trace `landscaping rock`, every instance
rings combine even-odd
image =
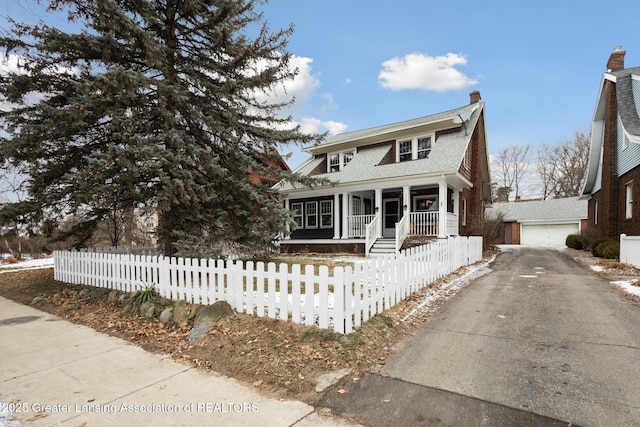
[[[145,302],[141,304],[140,309],[140,313],[143,317],[152,318],[154,317],[155,309],[155,305],[151,302]]]
[[[85,288],[81,290],[79,294],[81,296],[88,296],[93,292],[90,289],[86,288]]]
[[[109,292],[109,289],[103,288],[99,288],[92,290],[90,293],[90,298],[93,302],[101,298]]]
[[[173,307],[166,307],[161,313],[159,317],[159,319],[161,322],[166,324],[172,320],[173,312]]]
[[[191,309],[191,307],[184,301],[182,300],[177,302],[174,306],[173,311],[173,322],[179,325],[185,324],[188,321]]]
[[[194,325],[188,336],[190,344],[194,344],[196,342],[211,329],[211,327],[223,319],[233,316],[234,312],[233,308],[225,301],[218,301],[215,303],[200,309],[194,321]]]
[[[353,369],[349,368],[339,370],[335,371],[319,376],[316,380],[316,385],[315,390],[317,393],[321,393],[329,387],[335,384],[343,378],[353,372]]]
[[[44,300],[44,297],[40,296],[35,297],[32,301],[32,304],[35,304],[39,303]]]
[[[117,291],[113,290],[109,292],[108,299],[109,302],[115,302],[119,301],[120,295],[121,294]]]

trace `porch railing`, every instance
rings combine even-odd
[[[396,253],[398,253],[410,231],[409,222],[410,215],[405,214],[397,224],[396,222],[396,238],[395,245]]]
[[[366,225],[365,230],[365,252],[368,257],[371,248],[381,233],[380,232],[378,216],[374,214],[374,217],[370,223]]]
[[[367,225],[374,221],[376,214],[369,214],[367,215],[353,215],[347,217],[347,234],[349,238],[358,237],[364,237],[366,234],[366,229]]]
[[[416,235],[437,236],[439,227],[439,212],[412,212],[408,215],[410,216],[409,233],[412,235]]]

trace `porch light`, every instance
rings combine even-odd
[[[407,205],[403,205],[403,210],[406,211],[407,209]]]
[[[377,205],[375,208],[375,209],[376,214],[379,210],[379,208]]]

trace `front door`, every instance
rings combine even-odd
[[[400,203],[399,199],[384,199],[383,204],[383,237],[395,237],[395,232],[396,224],[400,219]]]

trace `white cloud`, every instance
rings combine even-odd
[[[467,64],[466,56],[452,53],[434,57],[419,53],[412,53],[404,56],[393,58],[382,63],[384,69],[378,75],[379,85],[393,90],[412,89],[420,89],[439,92],[461,89],[477,84],[477,80],[471,79],[454,67]]]
[[[342,132],[347,128],[346,124],[334,121],[323,121],[319,119],[310,117],[304,117],[300,123],[301,129],[303,133],[323,133],[327,130],[331,136]]]
[[[321,95],[321,98],[326,102],[321,106],[321,111],[324,112],[330,110],[337,109],[338,107],[337,103],[336,103],[332,94],[328,93]]]
[[[254,95],[258,101],[270,103],[286,103],[295,98],[295,102],[285,110],[282,111],[282,115],[295,114],[298,109],[309,101],[315,91],[320,85],[320,81],[318,75],[313,75],[311,65],[314,60],[310,58],[292,55],[289,65],[289,69],[292,70],[298,69],[298,73],[291,79],[286,80],[274,86],[270,91],[262,92],[258,92]],[[260,64],[257,68],[261,68]]]

